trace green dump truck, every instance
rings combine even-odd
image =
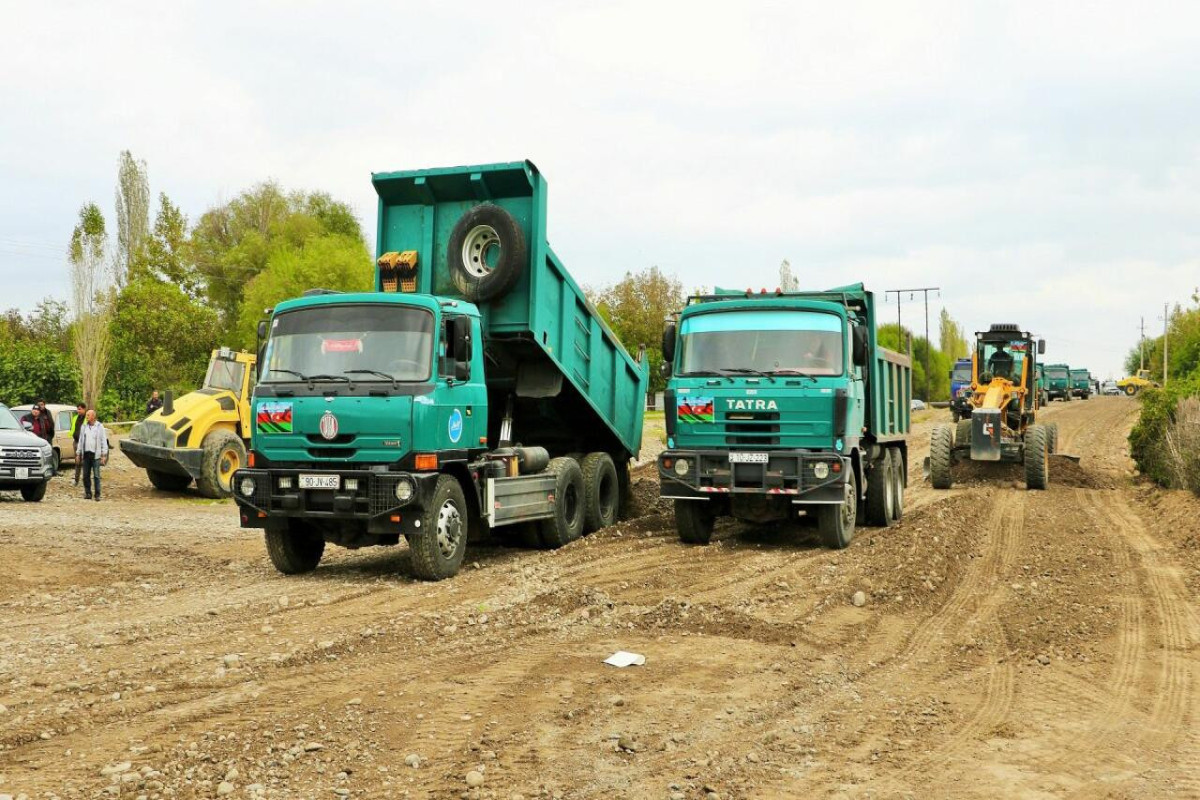
[[[1084,368],[1073,368],[1069,370],[1070,384],[1070,389],[1072,396],[1086,400],[1092,395],[1093,382],[1089,370]]]
[[[708,544],[717,517],[728,516],[751,522],[768,522],[813,515],[825,545],[841,549],[851,542],[857,521],[884,527],[901,518],[907,475],[906,435],[910,429],[911,359],[878,346],[873,295],[860,284],[824,291],[759,293],[722,291],[694,298],[665,327],[662,353],[672,373],[665,394],[667,448],[658,459],[661,497],[673,499],[677,532],[685,543]]]
[[[468,535],[494,529],[520,532],[518,538],[552,549],[613,522],[628,499],[628,460],[639,452],[648,365],[629,355],[546,243],[547,185],[535,166],[527,162],[375,174],[372,180],[379,198],[376,292],[349,294],[318,291],[278,304],[260,327],[263,344],[249,467],[238,471],[233,485],[243,527],[265,528],[267,550],[278,571],[291,574],[315,569],[327,542],[352,548],[408,542],[414,575],[431,581],[454,575],[462,563]]]
[[[1050,364],[1045,367],[1045,382],[1047,402],[1051,400],[1058,399],[1065,401],[1070,401],[1072,396],[1070,367],[1066,364]]]

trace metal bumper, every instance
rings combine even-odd
[[[124,439],[119,441],[119,446],[123,453],[138,467],[181,476],[189,476],[194,479],[200,476],[203,464],[203,450],[199,448],[179,448],[158,446],[130,439]]]
[[[661,452],[658,461],[661,497],[677,499],[710,499],[742,494],[755,495],[775,495],[788,499],[794,504],[840,504],[844,502],[845,476],[852,467],[849,459],[834,451],[769,451],[767,463],[733,463],[727,450],[689,450],[673,449]],[[689,462],[685,474],[680,475],[675,466],[681,459]],[[819,463],[830,469],[825,478],[816,478]]]
[[[53,469],[48,465],[33,466],[23,465],[19,467],[9,464],[0,464],[0,490],[9,490],[42,483],[50,479],[54,474]],[[26,477],[22,478],[15,477],[18,468],[27,470]]]
[[[438,473],[415,473],[360,470],[304,470],[273,467],[269,469],[238,469],[232,478],[233,498],[239,507],[241,526],[247,528],[264,528],[270,518],[290,517],[330,521],[360,521],[366,524],[367,532],[386,534],[418,532],[420,513],[432,496]],[[342,489],[298,489],[300,474],[339,474]],[[405,479],[412,480],[417,488],[413,496],[406,504],[395,498],[396,484]],[[242,493],[243,478],[254,479],[253,491],[248,495]],[[291,478],[291,488],[279,489],[280,478]],[[353,490],[346,488],[347,479],[358,483]]]

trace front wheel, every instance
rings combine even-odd
[[[683,543],[705,545],[710,544],[715,522],[715,516],[710,507],[712,501],[696,500],[677,500],[675,502],[675,519],[678,536]]]
[[[819,535],[824,546],[833,549],[844,549],[851,543],[854,537],[858,495],[857,482],[853,469],[850,469],[844,488],[843,503],[836,505],[822,505],[818,507],[817,514]]]
[[[59,448],[54,448],[52,452],[52,461],[51,465],[53,474],[57,476],[59,474],[61,462],[61,454]]]
[[[230,430],[218,429],[210,432],[205,436],[202,445],[202,467],[197,482],[197,488],[203,496],[218,499],[231,496],[233,492],[232,483],[234,472],[246,464],[247,456],[245,447],[241,439]]]
[[[1125,387],[1124,391],[1127,396],[1132,397],[1137,394],[1137,387],[1133,385],[1129,385]]]
[[[1030,425],[1026,431],[1024,449],[1024,463],[1027,489],[1034,490],[1043,490],[1047,488],[1048,480],[1048,431],[1042,425]]]
[[[435,581],[450,577],[457,573],[465,556],[468,527],[468,510],[462,487],[452,475],[440,475],[437,480],[431,500],[420,516],[420,533],[408,534],[408,542],[412,555],[412,569],[415,576],[423,580]]]
[[[270,521],[264,535],[267,551],[271,562],[280,573],[290,575],[310,572],[316,568],[322,557],[325,545],[324,537],[300,520],[278,519]]]
[[[44,481],[35,485],[27,485],[20,488],[21,495],[24,501],[29,502],[40,502],[44,497],[47,491],[48,481]]]
[[[930,453],[930,480],[934,489],[950,489],[952,485],[951,467],[952,463],[953,439],[952,429],[947,425],[939,425],[934,428],[931,434]]]
[[[179,492],[184,490],[190,485],[192,478],[187,475],[180,475],[151,469],[147,469],[147,476],[152,485],[157,489],[163,491]]]
[[[879,459],[874,463],[868,477],[866,496],[866,523],[871,526],[886,527],[892,523],[892,512],[895,502],[894,498],[893,463],[891,448],[885,448]]]

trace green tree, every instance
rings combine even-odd
[[[322,193],[285,192],[274,182],[266,182],[244,192],[226,204],[211,209],[201,216],[192,232],[190,244],[192,258],[205,283],[207,297],[228,331],[239,323],[244,293],[254,278],[266,269],[269,261],[281,250],[299,251],[311,241],[326,236],[351,238],[363,243],[361,227],[348,206]]]
[[[116,283],[119,289],[135,276],[142,255],[142,251],[149,236],[150,193],[146,162],[134,159],[130,151],[125,150],[120,153],[117,188],[115,193],[117,228],[117,236],[114,271]]]
[[[32,340],[6,342],[0,349],[0,395],[9,405],[18,405],[45,398],[49,402],[74,403],[79,396],[79,378],[77,369],[70,355]]]
[[[188,295],[176,284],[149,278],[142,278],[129,284],[118,294],[111,329],[113,353],[109,384],[111,393],[106,399],[110,411],[126,418],[139,412],[152,389],[171,389],[179,393],[190,391],[200,386],[211,351],[218,343],[218,325],[216,312]]]
[[[969,346],[961,326],[951,317],[947,309],[943,308],[940,313],[939,322],[939,349],[951,362],[969,354]]]
[[[661,391],[665,386],[665,378],[656,367],[662,360],[661,344],[664,322],[667,316],[680,310],[686,299],[681,282],[673,276],[667,276],[655,265],[639,273],[627,272],[622,280],[596,294],[593,300],[602,316],[628,351],[635,356],[641,344],[646,346],[647,358],[651,366],[649,392]]]
[[[343,235],[326,235],[309,241],[302,248],[278,244],[268,258],[266,265],[247,285],[234,338],[237,347],[251,348],[255,344],[257,322],[262,318],[264,309],[273,306],[282,300],[298,296],[306,290],[319,287],[345,291],[370,291],[374,285],[374,264],[361,238]]]
[[[928,401],[940,401],[949,399],[949,374],[954,360],[935,348],[931,348],[929,341],[924,337],[912,337],[911,332],[908,328],[901,329],[895,322],[879,326],[877,333],[877,341],[880,346],[902,353],[907,353],[911,340],[913,367],[913,396]],[[928,363],[928,383],[925,377]]]
[[[154,278],[175,284],[190,297],[198,297],[202,289],[203,277],[196,268],[192,258],[187,219],[180,209],[171,202],[165,193],[159,193],[159,204],[153,229],[138,260],[137,274],[143,278]]]
[[[73,231],[68,251],[72,288],[72,342],[84,402],[94,406],[99,400],[109,367],[110,339],[109,325],[112,309],[111,277],[106,226],[103,215],[96,204],[90,202],[80,209],[79,221]]]

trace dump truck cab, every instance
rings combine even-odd
[[[1084,368],[1078,368],[1069,370],[1071,392],[1074,397],[1080,398],[1086,400],[1091,396],[1093,389],[1093,382],[1089,370]]]
[[[969,415],[972,376],[972,358],[959,358],[950,372],[950,406],[954,422]]]
[[[875,340],[873,296],[859,284],[823,292],[725,292],[695,297],[666,326],[662,351],[672,374],[665,395],[667,449],[659,455],[660,495],[674,500],[678,534],[687,543],[708,543],[715,518],[728,515],[749,522],[787,520],[802,512],[816,516],[826,545],[845,548],[852,538],[861,502],[870,524],[887,525],[901,515],[911,394],[911,366],[908,357],[879,348]]]
[[[127,438],[120,441],[120,448],[134,464],[146,470],[150,481],[157,489],[181,492],[195,479],[200,494],[213,498],[226,497],[232,493],[232,478],[235,471],[245,465],[250,429],[250,401],[256,376],[256,358],[254,354],[223,347],[213,350],[201,388],[177,398],[167,391],[162,407],[135,425]]]
[[[1072,396],[1071,389],[1070,367],[1066,364],[1059,363],[1047,365],[1045,369],[1046,383],[1046,393],[1048,401],[1056,399],[1070,401]]]

